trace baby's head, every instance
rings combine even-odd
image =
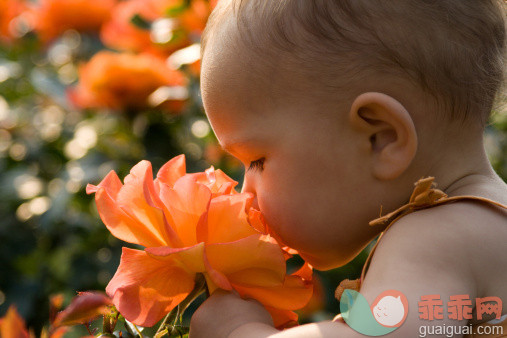
[[[433,175],[443,188],[466,170],[468,160],[455,158],[457,147],[477,156],[482,150],[482,131],[502,82],[505,29],[502,1],[489,0],[474,1],[456,0],[406,0],[384,1],[360,0],[221,0],[209,21],[203,42],[201,85],[204,107],[219,141],[226,149],[243,162],[246,168],[244,190],[253,192],[268,222],[287,244],[299,250],[303,256],[318,268],[331,268],[345,263],[352,258],[381,230],[368,227],[368,221],[378,216],[380,204],[388,212],[407,201],[414,183],[420,176]]]

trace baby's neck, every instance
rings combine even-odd
[[[481,139],[479,142],[471,142],[467,147],[463,144],[447,151],[445,155],[441,155],[437,161],[436,170],[430,174],[435,176],[435,180],[438,184],[438,188],[444,191],[448,196],[469,195],[477,195],[485,197],[484,195],[491,193],[491,189],[503,192],[504,195],[507,191],[507,186],[495,172],[489,161]]]

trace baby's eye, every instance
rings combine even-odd
[[[258,170],[262,171],[264,168],[264,163],[265,159],[264,157],[257,160],[251,162],[247,171],[254,170]]]

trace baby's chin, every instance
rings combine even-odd
[[[349,260],[344,261],[342,260],[338,260],[333,257],[328,257],[330,256],[323,257],[319,255],[313,255],[302,251],[298,251],[299,255],[315,269],[317,270],[324,271],[340,267],[348,263]]]

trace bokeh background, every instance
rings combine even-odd
[[[205,117],[199,93],[199,41],[207,19],[217,0],[0,0],[0,318],[13,303],[36,334],[48,323],[49,296],[62,292],[68,302],[80,290],[103,290],[117,268],[123,243],[111,236],[100,220],[92,197],[85,194],[86,183],[98,183],[110,170],[115,170],[122,179],[132,166],[143,159],[150,160],[156,170],[173,156],[185,153],[189,171],[201,171],[213,164],[241,182],[243,166],[220,149]],[[303,321],[327,319],[338,313],[338,303],[333,296],[334,289],[343,278],[357,278],[366,255],[363,253],[346,267],[318,274],[318,283],[312,303],[300,313]],[[507,115],[499,102],[486,131],[485,138],[489,157],[498,173],[505,179],[507,175]]]

